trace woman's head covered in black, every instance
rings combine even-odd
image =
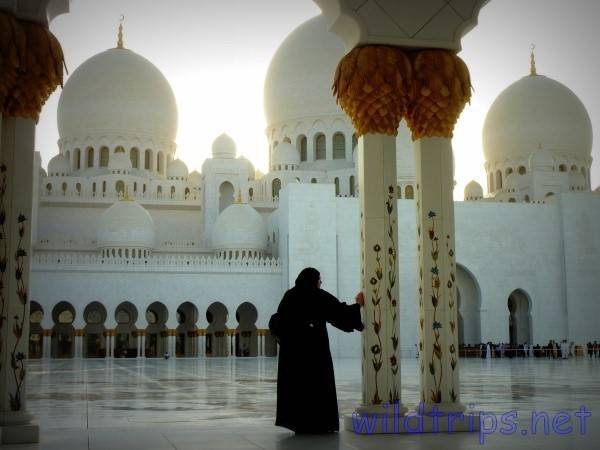
[[[299,274],[295,281],[295,286],[300,288],[307,289],[315,289],[320,287],[320,274],[318,270],[311,267],[307,267],[302,270]]]

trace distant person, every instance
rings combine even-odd
[[[170,357],[170,355],[168,351],[165,351],[164,355],[163,356],[165,360],[168,360]]]
[[[271,317],[269,328],[280,344],[277,383],[277,408],[275,425],[287,428],[297,433],[319,433],[334,432],[339,430],[338,408],[333,366],[330,350],[326,324],[329,323],[342,331],[351,332],[355,330],[361,331],[364,327],[361,318],[360,308],[364,305],[364,297],[362,293],[357,294],[354,305],[348,305],[321,288],[320,272],[313,268],[304,268],[295,281],[295,286],[285,293],[276,313]]]
[[[596,358],[600,357],[600,344],[596,341],[594,341],[593,345],[594,355]]]
[[[563,339],[561,342],[561,355],[562,359],[567,359],[568,357],[568,344],[566,339]]]
[[[593,357],[593,344],[589,341],[587,344],[587,349],[588,355],[590,359]]]

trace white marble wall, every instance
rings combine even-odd
[[[534,343],[545,344],[550,339],[566,338],[580,342],[597,339],[600,332],[595,322],[600,310],[596,301],[600,286],[597,269],[600,265],[600,236],[596,231],[600,218],[600,196],[591,193],[561,194],[559,203],[545,204],[519,204],[480,202],[455,202],[457,264],[473,276],[475,283],[474,291],[480,294],[480,332],[482,341],[509,341],[508,298],[512,291],[520,289],[527,293],[531,301],[532,333]],[[337,283],[323,286],[346,301],[353,301],[353,294],[359,285],[359,262],[358,199],[333,198],[333,186],[291,185],[282,191],[280,233],[282,237],[289,235],[289,249],[283,242],[280,251],[284,262],[289,259],[287,272],[290,286],[298,270],[307,265],[313,265],[325,272],[324,282],[328,282],[332,271],[337,277]],[[417,342],[416,279],[416,222],[414,201],[399,200],[399,221],[401,346],[405,355],[410,354]],[[331,351],[338,356],[356,356],[360,350],[360,342],[357,336],[331,331]],[[336,208],[328,209],[333,200]]]

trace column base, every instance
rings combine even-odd
[[[474,411],[465,412],[465,406],[459,403],[452,403],[448,404],[420,404],[415,408],[409,411],[401,405],[394,409],[391,405],[387,408],[358,408],[355,413],[344,417],[344,426],[345,430],[360,434],[409,434],[467,432],[478,432],[480,428],[480,418],[478,412]]]
[[[28,424],[26,425],[4,425],[0,428],[1,436],[1,444],[20,444],[39,443],[39,428],[37,424]]]

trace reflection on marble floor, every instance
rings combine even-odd
[[[116,447],[107,441],[107,448],[176,448],[279,448],[280,440],[294,435],[272,425],[275,405],[277,360],[270,358],[213,359],[129,360],[57,360],[29,362],[28,408],[40,425],[44,448],[58,448],[63,428],[74,440],[81,439],[81,448],[103,448],[105,439],[122,439]],[[533,410],[552,412],[563,410],[574,412],[583,404],[593,413],[600,411],[600,360],[578,359],[565,360],[526,359],[510,360],[461,360],[461,377],[462,399],[465,404],[473,403],[476,409],[500,413],[512,410],[529,413]],[[341,414],[351,413],[361,400],[360,360],[344,359],[335,361],[339,405]],[[376,443],[396,443],[385,436],[365,438],[341,432],[338,438],[317,438],[327,448],[368,448],[374,448]],[[417,360],[405,359],[402,363],[402,399],[405,404],[414,405],[418,399]],[[432,443],[432,436],[395,436],[404,443],[419,448],[427,442]],[[452,436],[458,446],[478,445],[477,437]],[[573,445],[574,436],[567,438],[561,437],[549,439],[550,448],[563,448],[557,440]],[[199,430],[206,430],[205,437],[214,442],[214,447],[197,444]],[[493,436],[487,444],[506,442],[506,437]],[[225,432],[232,438],[226,444],[217,436]],[[597,442],[589,434],[583,444]],[[524,445],[527,440],[513,435]],[[116,436],[112,430],[121,430]]]

